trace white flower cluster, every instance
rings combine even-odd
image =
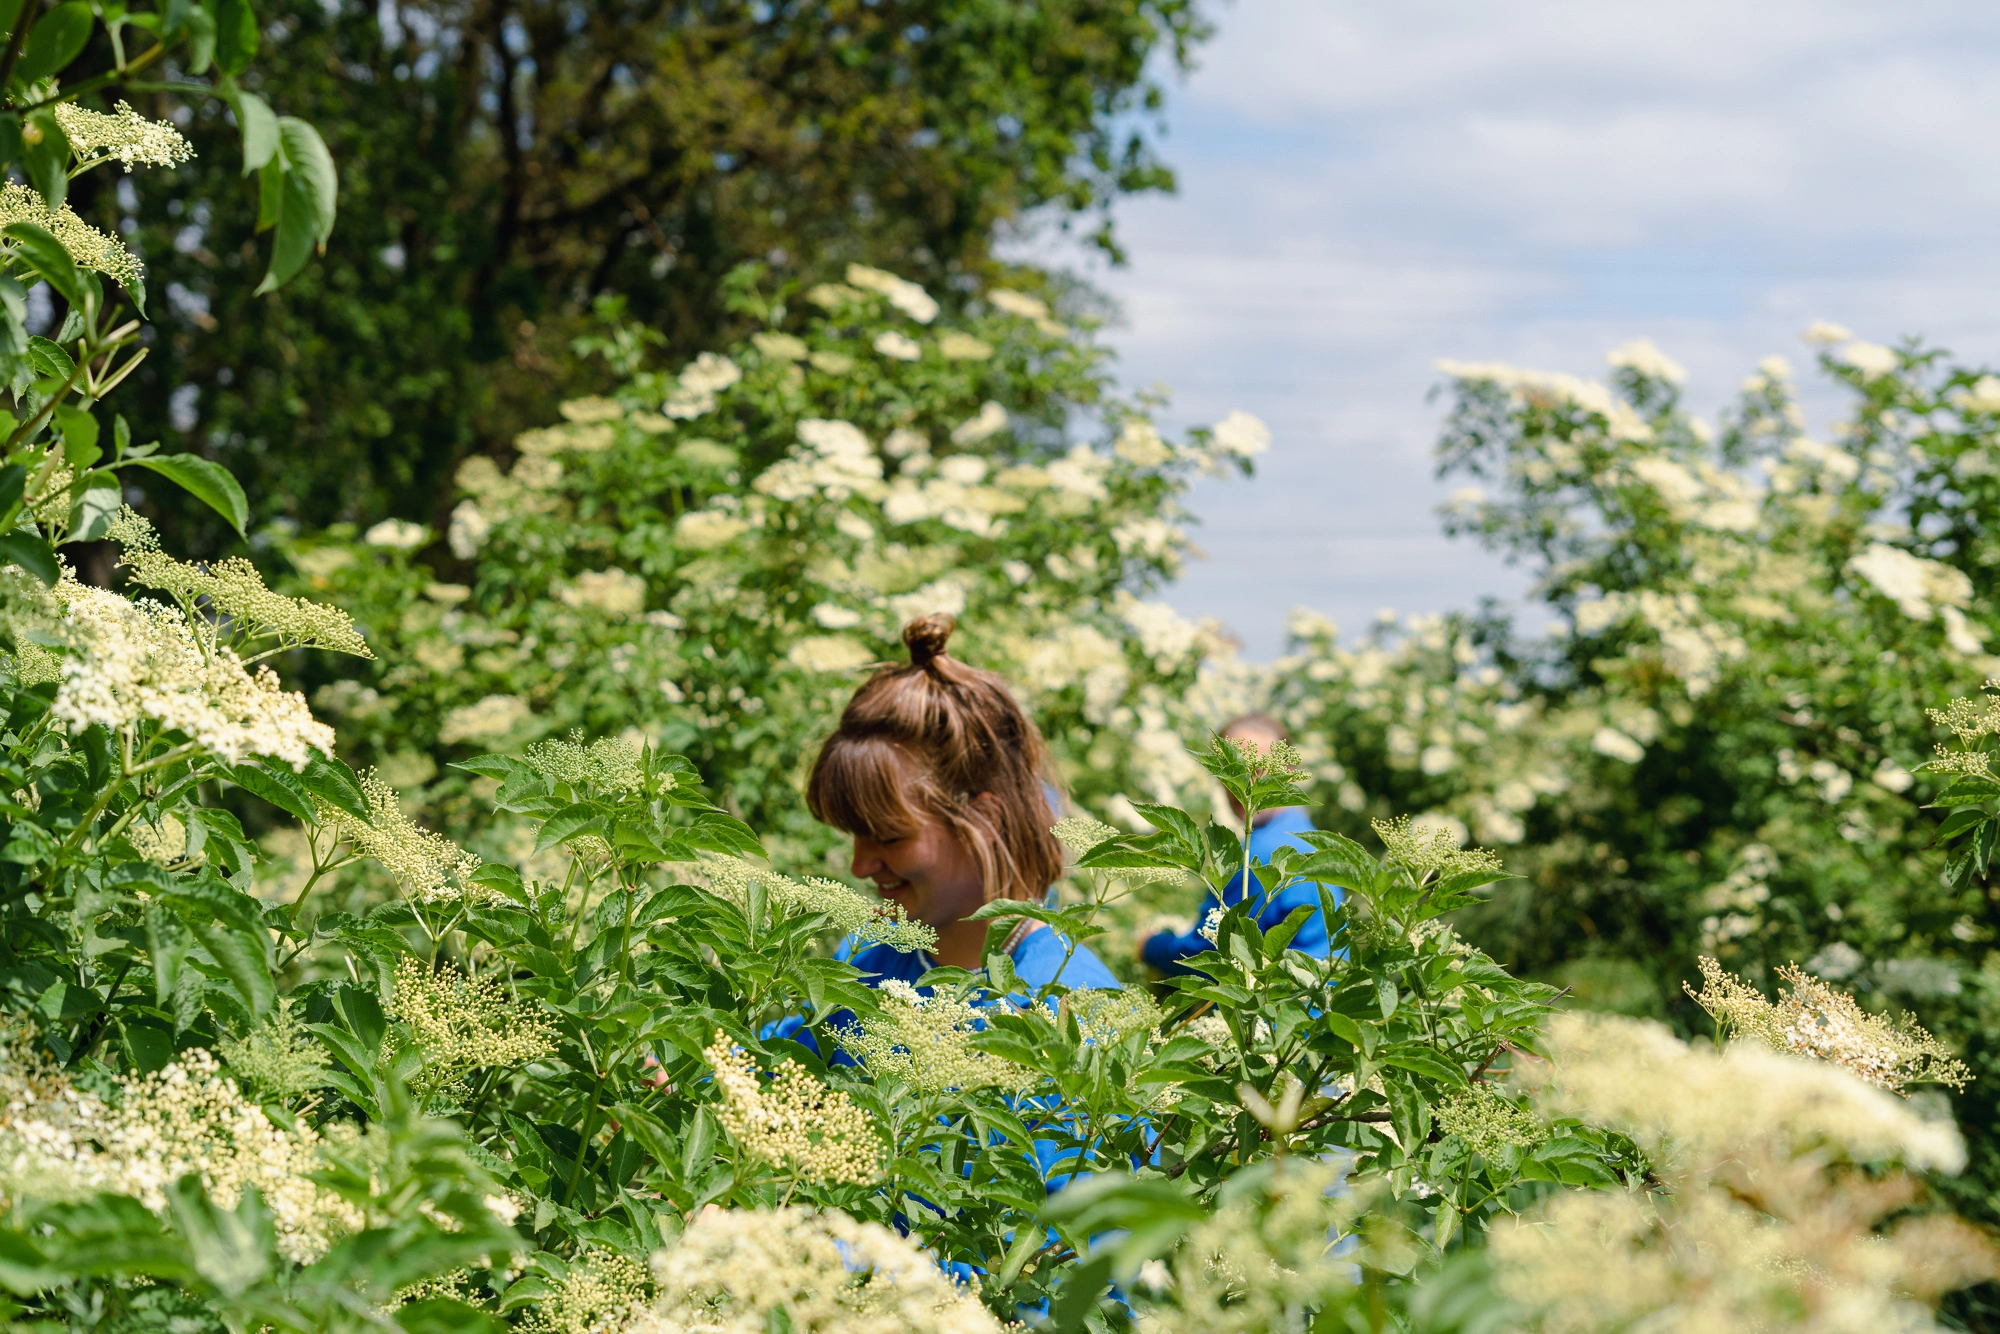
[[[439,742],[448,745],[464,742],[497,743],[508,738],[534,718],[533,710],[526,700],[514,695],[490,694],[473,703],[453,709],[443,719],[439,732]]]
[[[1841,1161],[1958,1171],[1965,1148],[1950,1125],[1926,1120],[1905,1102],[1833,1066],[1738,1042],[1720,1053],[1684,1044],[1656,1023],[1568,1013],[1553,1020],[1547,1037],[1552,1064],[1533,1076],[1544,1113],[1575,1116],[1630,1135],[1647,1154],[1663,1188],[1645,1193],[1565,1191],[1527,1217],[1495,1227],[1488,1243],[1502,1293],[1521,1308],[1521,1328],[1540,1331],[1631,1328],[1853,1330],[1930,1327],[1927,1315],[1910,1297],[1946,1289],[1991,1264],[1986,1247],[1970,1229],[1945,1214],[1879,1229],[1878,1220],[1910,1198],[1893,1179],[1861,1188],[1837,1169]]]
[[[316,799],[320,821],[362,854],[371,857],[392,875],[408,896],[421,902],[490,896],[490,892],[473,884],[470,878],[482,861],[442,836],[418,827],[402,809],[398,793],[371,768],[358,776],[371,816],[365,821],[330,803]]]
[[[593,786],[608,792],[631,793],[641,790],[644,780],[639,746],[622,738],[600,738],[585,744],[580,730],[573,730],[568,738],[541,742],[529,747],[523,757],[527,764],[544,777],[578,786]],[[672,788],[676,782],[671,774],[659,775],[665,787]]]
[[[31,1198],[50,1200],[83,1199],[100,1190],[134,1197],[155,1213],[166,1213],[168,1187],[185,1174],[194,1173],[217,1206],[231,1210],[246,1187],[256,1189],[274,1216],[279,1251],[294,1263],[312,1263],[339,1237],[364,1225],[362,1212],[312,1179],[322,1168],[319,1134],[305,1121],[279,1126],[223,1076],[212,1053],[194,1049],[154,1074],[126,1078],[113,1106],[34,1059],[25,1042],[16,1035],[0,1052],[0,1185],[10,1205]]]
[[[170,168],[196,156],[192,147],[172,124],[147,119],[121,99],[109,115],[86,109],[69,102],[58,102],[51,110],[80,165],[115,159],[121,162],[128,174],[135,164]]]
[[[180,610],[83,585],[68,570],[53,592],[72,651],[64,659],[62,681],[50,713],[77,733],[93,723],[124,733],[144,720],[183,734],[232,765],[252,757],[269,757],[303,770],[313,749],[332,756],[336,739],[332,729],[314,720],[302,694],[284,691],[267,667],[248,672],[231,649],[213,643],[207,626],[198,634]]]
[[[660,1296],[655,1308],[618,1334],[765,1334],[776,1327],[808,1334],[999,1334],[1004,1328],[969,1289],[960,1288],[913,1242],[878,1224],[859,1222],[834,1209],[820,1212],[791,1206],[774,1209],[706,1211],[652,1261]]]
[[[879,988],[881,1002],[879,1014],[862,1017],[857,1024],[836,1030],[834,1035],[841,1048],[858,1059],[879,1079],[898,1079],[919,1090],[930,1093],[991,1087],[1019,1092],[1033,1085],[1037,1077],[1022,1066],[971,1047],[970,1038],[985,1026],[980,1008],[967,999],[938,995],[924,996],[906,982],[890,979]]]
[[[713,1069],[720,1098],[716,1106],[717,1118],[746,1157],[788,1171],[799,1179],[824,1184],[871,1185],[882,1171],[883,1143],[872,1117],[842,1092],[823,1085],[794,1060],[781,1063],[766,1082],[749,1055],[718,1031],[712,1045],[702,1054]]]
[[[856,427],[847,421],[812,418],[798,423],[799,448],[764,471],[753,483],[754,490],[786,503],[819,495],[835,503],[856,492],[872,498],[881,494],[882,462],[867,437]]]
[[[168,593],[191,612],[199,606],[222,620],[235,640],[274,639],[278,648],[316,648],[370,659],[374,656],[347,612],[337,607],[274,593],[266,587],[260,572],[247,560],[236,556],[208,565],[179,561],[161,552],[150,522],[126,507],[109,528],[106,536],[121,547],[120,561],[133,583]]]
[[[795,880],[733,857],[715,856],[702,863],[711,892],[748,912],[753,889],[761,889],[774,910],[784,915],[817,914],[827,916],[829,929],[862,944],[885,944],[900,951],[926,953],[936,949],[935,931],[924,923],[909,921],[899,906],[869,898],[833,880],[817,877]]]
[[[1848,568],[1893,602],[1907,615],[1916,620],[1929,620],[1936,610],[1963,608],[1971,599],[1973,588],[1966,574],[1942,563],[1913,555],[1904,549],[1877,542],[1869,546],[1849,561]]]
[[[0,183],[0,228],[16,223],[30,223],[50,232],[78,265],[104,273],[129,290],[140,284],[143,269],[139,260],[113,237],[83,221],[66,202],[52,211],[39,193],[26,184]]]
[[[512,999],[494,978],[470,977],[448,966],[437,971],[406,955],[398,960],[394,976],[391,1015],[408,1026],[421,1052],[430,1091],[447,1088],[470,1071],[484,1067],[512,1068],[554,1051],[553,1026],[535,1010]]]
[[[1686,992],[1721,1025],[1778,1051],[1807,1056],[1836,1065],[1875,1087],[1899,1092],[1912,1082],[1935,1082],[1961,1089],[1971,1075],[1940,1041],[1912,1022],[1871,1014],[1861,1009],[1852,996],[1791,965],[1779,966],[1778,975],[1785,985],[1775,1003],[1722,968],[1716,959],[1704,956],[1698,960],[1704,983],[1699,993],[1685,983]]]
[[[615,567],[603,570],[583,572],[557,590],[557,596],[564,604],[576,609],[592,609],[611,616],[634,616],[643,611],[647,593],[647,584],[641,576]]]
[[[728,358],[712,352],[703,352],[679,375],[676,387],[662,405],[662,410],[670,419],[687,420],[704,415],[716,407],[717,395],[738,383],[742,377],[741,369]]]
[[[891,306],[921,324],[929,324],[936,318],[940,309],[936,301],[919,285],[882,270],[858,264],[849,264],[845,274],[846,282],[854,288],[877,293],[886,298]]]

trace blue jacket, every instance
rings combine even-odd
[[[1302,883],[1266,897],[1254,915],[1261,930],[1270,931],[1301,905],[1314,911],[1293,938],[1290,946],[1321,958],[1328,957],[1329,939],[1315,883]],[[1281,846],[1310,852],[1310,847],[1299,835],[1315,828],[1305,809],[1281,809],[1250,832],[1249,851],[1252,862],[1265,864]],[[1148,965],[1170,976],[1191,973],[1184,960],[1213,948],[1209,941],[1192,932],[1184,935],[1162,932],[1145,941],[1142,956]],[[1213,890],[1205,897],[1195,920],[1197,927],[1205,923],[1210,911],[1242,902],[1246,891],[1244,873],[1239,870],[1218,900]],[[1339,886],[1329,886],[1336,904],[1342,900],[1343,892]],[[1264,894],[1260,884],[1256,893]]]
[[[1066,939],[1053,928],[1043,927],[1033,931],[1016,944],[1010,955],[1017,978],[1030,990],[1056,981],[1072,989],[1120,989],[1122,985],[1089,947],[1079,944],[1064,966],[1064,957],[1069,949]],[[886,980],[900,980],[914,985],[937,964],[928,956],[879,943],[858,947],[851,938],[841,941],[835,956],[861,970],[865,984],[878,987]],[[790,1016],[767,1027],[761,1036],[791,1038],[818,1049],[801,1016]],[[836,1049],[831,1058],[833,1064],[855,1064],[845,1051]],[[830,1017],[835,1027],[852,1020],[844,1009]]]

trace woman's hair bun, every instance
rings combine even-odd
[[[921,668],[929,665],[932,660],[945,654],[946,646],[956,624],[955,618],[946,614],[938,613],[921,617],[904,625],[901,638],[908,649],[912,666]]]

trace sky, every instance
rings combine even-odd
[[[1089,277],[1118,301],[1122,319],[1107,332],[1128,387],[1163,384],[1174,393],[1168,423],[1208,423],[1239,407],[1267,420],[1275,438],[1255,480],[1203,481],[1194,497],[1202,558],[1166,594],[1183,613],[1222,620],[1255,658],[1280,652],[1287,610],[1308,605],[1357,634],[1384,608],[1407,614],[1474,606],[1485,594],[1519,599],[1526,579],[1474,545],[1441,536],[1435,510],[1454,484],[1433,476],[1438,359],[1487,360],[1599,376],[1609,347],[1645,335],[1689,368],[1688,404],[1711,415],[1766,353],[1810,363],[1799,331],[1824,318],[1881,343],[1918,333],[1972,361],[2000,360],[2000,7],[1957,0],[1624,3],[1326,0],[1209,0],[1218,31],[1191,76],[1172,78],[1162,155],[1179,173],[1179,194],[1123,200],[1113,214],[1131,263],[1111,269],[1046,234],[1028,247]]]

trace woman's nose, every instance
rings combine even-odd
[[[856,878],[865,879],[873,877],[884,868],[883,860],[878,849],[869,842],[858,839],[855,842],[851,866],[852,873]]]

